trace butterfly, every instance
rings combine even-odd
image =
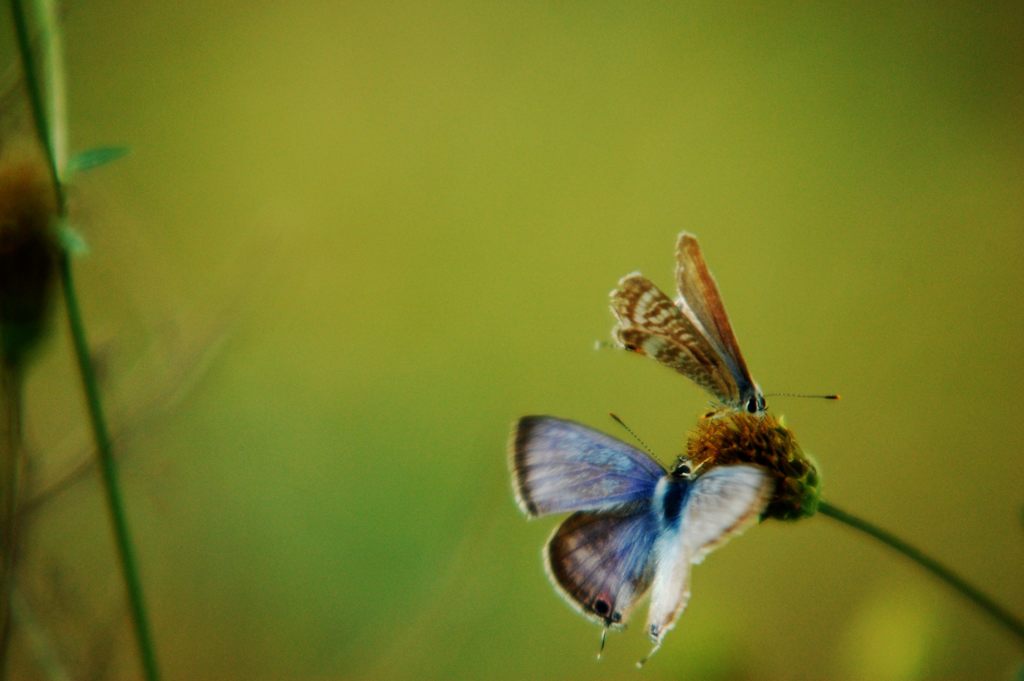
[[[650,455],[612,437],[578,423],[549,416],[525,416],[516,423],[508,448],[515,495],[521,509],[530,518],[571,511],[544,546],[544,559],[548,575],[560,594],[582,614],[603,625],[601,647],[608,629],[623,627],[640,598],[651,591],[646,630],[654,645],[648,658],[659,648],[664,636],[673,626],[688,602],[690,566],[701,561],[708,553],[759,519],[774,489],[774,483],[761,467],[747,464],[717,466],[703,472],[691,470],[688,460],[681,456],[669,471]]]
[[[648,279],[636,272],[623,277],[610,295],[612,310],[618,320],[612,333],[618,344],[630,351],[649,356],[690,378],[732,410],[762,415],[766,409],[765,396],[751,376],[741,353],[715,282],[705,263],[698,241],[693,234],[682,232],[678,238],[676,252],[676,280],[679,297],[674,302]]]

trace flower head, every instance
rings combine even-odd
[[[766,414],[762,416],[724,409],[705,414],[687,440],[687,455],[696,470],[707,469],[722,465],[748,463],[763,467],[775,480],[774,494],[761,517],[792,520],[813,515],[817,509],[820,492],[820,479],[813,461],[802,451],[791,431],[773,416]]]
[[[30,157],[4,159],[0,164],[0,356],[3,362],[11,366],[19,365],[44,336],[57,277],[60,249],[54,226],[56,202],[45,164]]]

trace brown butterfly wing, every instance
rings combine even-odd
[[[745,402],[748,398],[757,394],[758,390],[743,358],[715,281],[707,266],[697,239],[693,234],[682,232],[677,243],[677,260],[676,277],[681,306],[684,314],[691,313],[695,321],[706,333],[727,364],[734,381],[738,386],[739,403]]]
[[[552,535],[544,550],[546,565],[550,579],[566,600],[583,614],[609,627],[619,626],[625,622],[636,603],[648,590],[654,575],[652,552],[659,530],[658,520],[649,503],[645,502],[614,512],[577,512],[565,520]]]
[[[630,351],[649,356],[683,374],[724,402],[734,404],[739,400],[740,392],[723,357],[694,322],[685,316],[679,307],[649,280],[635,272],[623,278],[611,295],[611,307],[618,320],[612,334],[620,345]]]

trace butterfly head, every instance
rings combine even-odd
[[[681,455],[676,458],[669,475],[674,479],[685,480],[690,480],[695,473],[688,458]]]
[[[742,399],[742,410],[748,414],[763,415],[766,410],[766,403],[765,396],[759,387],[755,383],[752,387]]]

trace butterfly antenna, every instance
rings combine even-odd
[[[603,652],[605,647],[608,630],[608,626],[605,626],[602,631],[600,639],[599,649],[597,654],[597,658],[599,661],[602,657]]]
[[[786,397],[807,398],[833,400],[840,400],[842,395],[836,394],[813,394],[791,393],[771,393],[764,396],[767,397]]]
[[[656,458],[652,450],[621,418],[614,413],[610,412],[609,416],[613,419],[635,439],[651,456]]]

